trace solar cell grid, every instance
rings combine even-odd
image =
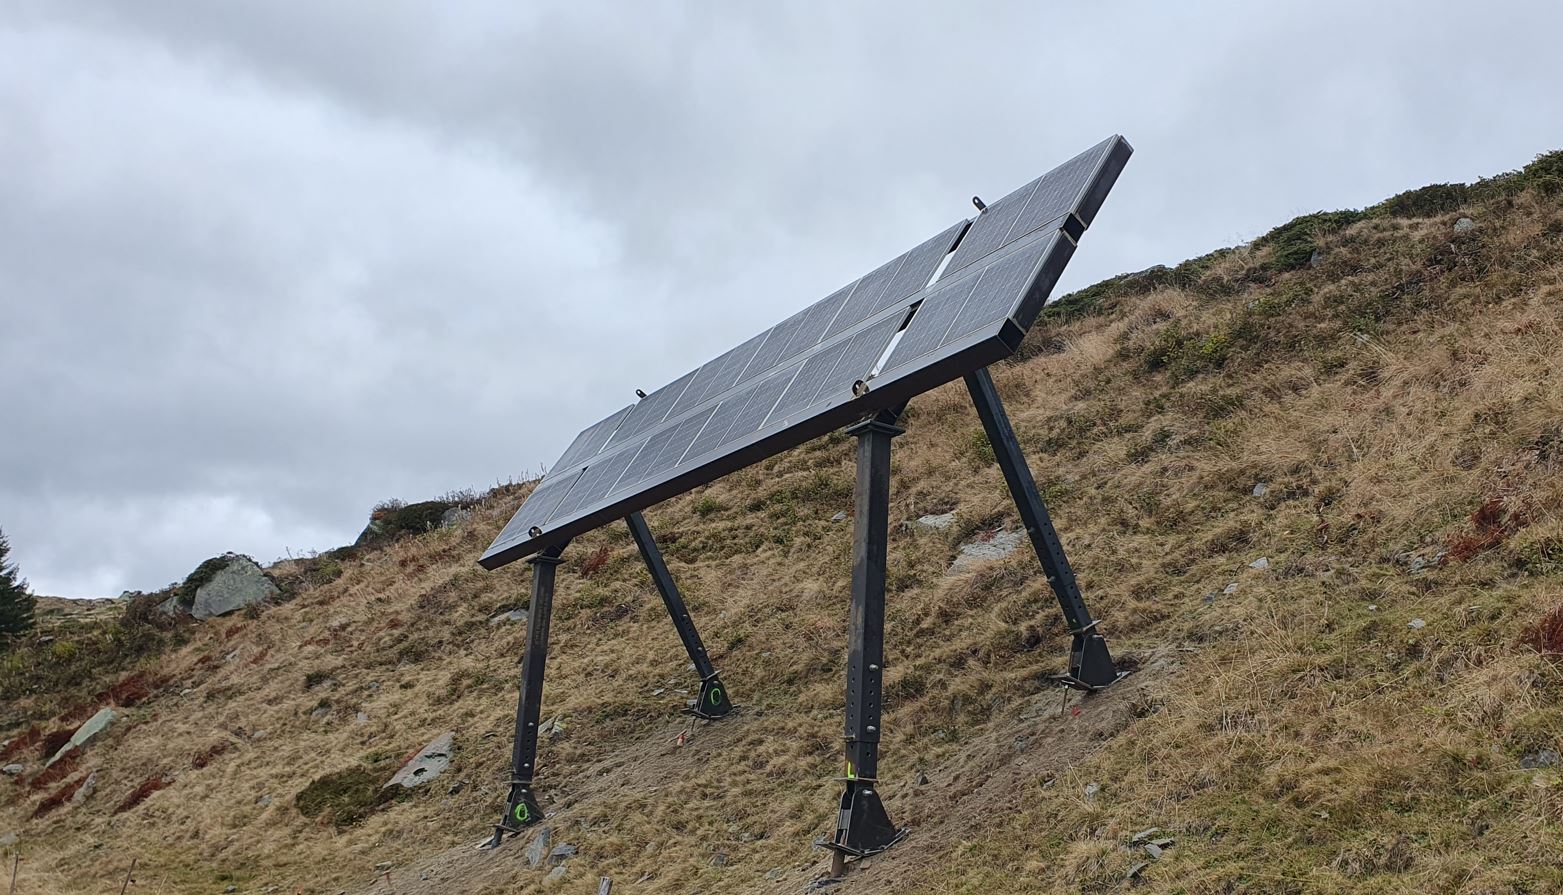
[[[1040,178],[1023,211],[1016,219],[1006,237],[1006,242],[1013,242],[1046,225],[1056,221],[1075,210],[1096,169],[1101,165],[1111,147],[1112,141],[1108,140],[1079,155]]]
[[[663,421],[698,371],[691,371],[668,385],[655,391],[635,405],[627,418],[621,425],[609,443],[613,445],[623,444],[650,430]]]
[[[1052,240],[1043,239],[1021,248],[989,265],[982,273],[972,293],[957,315],[941,343],[947,344],[984,326],[1007,318],[1021,296],[1023,288],[1030,280]]]
[[[908,255],[904,254],[882,266],[859,280],[849,298],[826,334],[828,338],[846,330],[872,315]]]
[[[812,405],[815,394],[847,347],[846,341],[842,341],[826,348],[807,359],[771,412],[767,422],[774,422],[784,418],[790,413]]]
[[[762,381],[752,392],[742,411],[738,413],[718,446],[729,444],[756,431],[769,415],[776,402],[801,367],[801,362],[776,372]]]

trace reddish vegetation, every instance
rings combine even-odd
[[[1563,656],[1563,604],[1560,604],[1526,629],[1520,640],[1544,655],[1555,656]]]
[[[191,762],[192,767],[197,769],[204,768],[216,758],[230,749],[233,744],[227,740],[222,740],[193,756]]]
[[[1493,497],[1482,504],[1472,516],[1470,522],[1474,531],[1466,532],[1451,537],[1448,548],[1450,560],[1465,561],[1500,544],[1524,524],[1523,515],[1516,509],[1511,508],[1503,497]]]
[[[35,819],[39,818],[61,806],[78,792],[90,775],[84,775],[74,780],[69,782],[41,801],[36,807],[31,817]]]
[[[43,739],[43,731],[34,723],[26,732],[7,743],[4,748],[0,748],[0,761],[6,761],[37,745]]]
[[[591,577],[606,565],[611,555],[609,546],[604,544],[585,557],[580,564],[580,576],[587,578]]]
[[[77,768],[79,761],[78,755],[73,753],[64,757],[41,773],[30,782],[29,786],[34,789],[41,789],[67,777]]]
[[[50,758],[69,742],[75,731],[75,726],[67,728],[57,729],[43,736],[38,753],[39,758],[46,760]]]
[[[163,685],[165,681],[146,672],[134,672],[94,697],[94,712],[97,705],[112,704],[123,707],[133,707],[151,697],[156,690]]]
[[[155,775],[146,779],[131,792],[115,809],[114,814],[125,813],[138,805],[151,795],[170,786],[174,782],[172,778],[161,775]]]

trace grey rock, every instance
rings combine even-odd
[[[1086,801],[1092,802],[1100,790],[1100,784],[1092,782],[1084,786],[1083,794]]]
[[[231,895],[234,893],[238,892],[238,887],[235,885],[229,885],[223,890],[225,895]]]
[[[1207,605],[1213,604],[1219,595],[1216,591],[1212,591],[1206,593],[1202,598],[1202,602]]]
[[[448,509],[442,514],[439,525],[443,528],[457,526],[470,520],[473,514],[471,510],[464,507],[456,506]]]
[[[1138,876],[1149,866],[1149,862],[1142,861],[1135,864],[1129,869],[1126,875],[1126,880],[1132,880]]]
[[[438,777],[450,767],[454,735],[454,732],[446,732],[437,737],[401,768],[385,786],[387,787],[399,785],[405,788],[412,788],[428,782]]]
[[[21,775],[25,770],[25,766],[18,763],[13,763],[0,768],[0,774],[13,777]]]
[[[73,795],[71,799],[72,804],[80,804],[84,802],[93,795],[96,789],[98,776],[97,771],[91,772],[83,783]]]
[[[917,525],[930,530],[945,530],[954,524],[956,516],[954,512],[942,513],[944,514],[925,515],[917,519]]]
[[[1222,594],[1229,595],[1236,593],[1240,586],[1235,582],[1228,585],[1222,590]]]
[[[256,804],[258,807],[265,808],[270,806],[273,802],[273,797],[269,794],[265,794],[256,799]]]
[[[728,855],[722,852],[718,852],[713,857],[710,864],[715,867],[726,867],[728,860]]]
[[[81,747],[108,727],[118,716],[111,708],[102,708],[79,727],[71,737],[48,761],[45,766],[47,768],[72,751]]]
[[[1322,264],[1324,259],[1324,256],[1322,252],[1316,249],[1311,253],[1308,263],[1308,267],[1312,268],[1316,268]]]
[[[930,781],[926,774],[919,772],[916,777],[915,781],[917,786],[924,786],[929,785]]]
[[[562,864],[557,866],[544,877],[544,884],[550,884],[562,881],[567,874],[568,867]]]
[[[193,617],[204,620],[225,615],[276,596],[280,590],[254,561],[242,556],[233,556],[226,566],[196,592],[191,612]]]
[[[158,604],[157,609],[163,613],[170,616],[175,616],[184,614],[188,611],[179,603],[178,596],[172,596]]]
[[[377,872],[382,872],[389,871],[394,866],[392,862],[388,861],[376,863],[375,868]]]
[[[1368,611],[1377,611],[1379,607],[1377,604],[1369,604],[1367,607]]]
[[[8,847],[16,845],[19,841],[18,833],[8,833],[0,836],[0,847]]]
[[[329,716],[332,709],[328,706],[319,706],[310,713],[311,720],[320,720]]]
[[[552,828],[544,825],[529,844],[524,854],[529,867],[535,869],[541,866],[545,858],[549,855],[552,835]]]
[[[951,575],[963,572],[988,562],[1006,557],[1014,553],[1026,539],[1025,531],[999,531],[993,533],[989,538],[973,541],[961,546],[959,553],[947,572]]]
[[[1414,618],[1408,623],[1408,627],[1414,630],[1420,630],[1426,626],[1425,620],[1418,618]]]
[[[1147,840],[1152,836],[1160,832],[1160,827],[1151,827],[1136,833],[1131,838],[1131,844],[1138,844]]]
[[[578,850],[575,845],[567,843],[561,843],[552,847],[548,854],[547,861],[552,867],[563,863],[576,854]]]
[[[462,780],[451,785],[448,790],[448,794],[452,795],[456,795],[463,791],[467,785],[468,781]]]
[[[1559,752],[1549,749],[1544,749],[1521,758],[1521,767],[1527,769],[1546,768],[1556,766],[1560,760]]]
[[[370,717],[366,712],[360,711],[356,713],[355,718],[356,723],[361,724],[365,724],[370,721]]]
[[[249,736],[253,740],[260,740],[265,739],[268,735],[267,730],[256,730]]]
[[[1163,852],[1162,848],[1154,843],[1146,843],[1143,847],[1146,854],[1153,859],[1159,860],[1162,856]]]
[[[1268,570],[1270,566],[1269,557],[1261,557],[1248,564],[1248,568],[1260,571]]]
[[[844,511],[839,511],[831,517],[831,522],[839,522],[844,521],[847,517],[847,513]]]
[[[1466,217],[1461,217],[1455,223],[1453,227],[1454,232],[1459,233],[1463,233],[1468,232],[1474,229],[1476,225],[1473,219]]]
[[[765,874],[764,878],[768,881],[776,881],[781,879],[785,874],[785,870],[782,868],[773,868]]]
[[[1251,492],[1252,496],[1257,497],[1263,497],[1267,492],[1269,487],[1268,483],[1260,482],[1254,485]]]
[[[491,626],[497,626],[506,623],[526,623],[529,615],[528,610],[523,608],[518,608],[497,614],[488,620]]]

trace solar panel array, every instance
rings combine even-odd
[[[496,568],[825,432],[860,414],[888,407],[1014,351],[1132,150],[1123,138],[1114,136],[992,204],[972,221],[961,221],[769,329],[580,432],[479,561],[487,568]]]

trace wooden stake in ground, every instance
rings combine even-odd
[[[598,895],[611,895],[612,886],[612,882],[611,878],[601,876],[599,884]]]
[[[138,862],[139,858],[133,858],[132,862],[126,876],[125,881],[122,885],[119,895],[124,895],[133,880],[133,874]]]
[[[15,854],[13,861],[13,870],[11,876],[9,891],[9,895],[15,895],[16,883],[20,860],[20,856]]]

